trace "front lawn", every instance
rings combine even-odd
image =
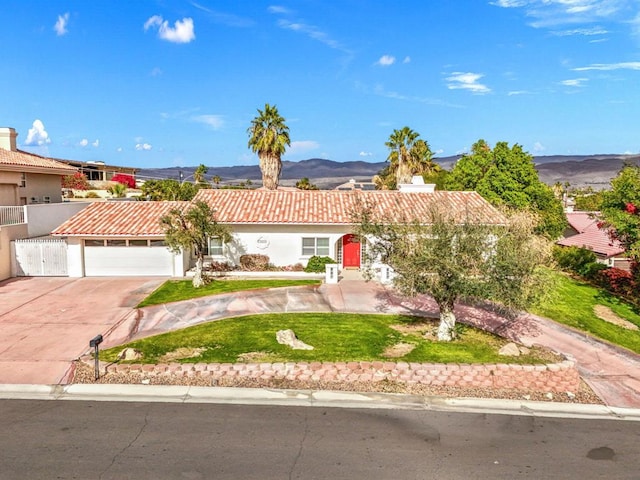
[[[194,298],[217,294],[228,293],[239,291],[256,289],[297,286],[315,284],[320,284],[320,281],[315,279],[251,279],[247,280],[237,279],[217,279],[200,288],[194,288],[191,280],[168,280],[153,292],[137,306],[141,307],[166,303],[187,300]]]
[[[640,327],[640,312],[636,308],[603,290],[592,286],[582,281],[571,278],[563,274],[557,273],[556,290],[550,299],[540,306],[532,310],[532,313],[549,318],[555,321],[589,333],[595,336],[633,351],[640,354],[640,331],[627,329],[605,320],[596,315],[595,308],[599,309],[602,317],[603,312],[609,317],[625,320]]]
[[[449,343],[438,342],[431,339],[437,328],[437,320],[397,315],[329,313],[296,313],[253,315],[216,321],[140,340],[101,352],[101,359],[113,362],[124,347],[131,347],[143,352],[142,363],[195,362],[214,363],[229,362],[370,361],[378,360],[391,361],[452,363],[546,363],[550,359],[540,351],[533,351],[529,355],[517,357],[498,356],[498,349],[507,342],[503,339],[470,327],[459,325],[460,339]],[[315,350],[295,350],[276,342],[276,331],[284,329],[292,329],[301,341],[313,346]],[[398,353],[388,357],[390,349]]]

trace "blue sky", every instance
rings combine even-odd
[[[58,158],[101,161],[117,165],[142,167],[255,165],[258,159],[247,147],[247,127],[264,103],[276,104],[290,128],[292,144],[282,159],[294,161],[317,157],[341,161],[385,161],[388,152],[384,144],[393,130],[406,125],[420,133],[438,157],[464,153],[477,140],[517,142],[533,155],[623,153],[640,153],[640,0],[431,0],[425,1],[343,0],[249,1],[227,0],[144,0],[129,2],[70,0],[2,0],[0,39],[3,53],[0,68],[0,126],[16,127],[20,149]]]

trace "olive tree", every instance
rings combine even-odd
[[[196,268],[193,280],[194,289],[204,285],[203,270],[204,255],[208,245],[209,238],[220,237],[224,243],[230,241],[232,236],[229,227],[217,222],[215,213],[207,203],[202,201],[196,201],[186,209],[174,208],[160,220],[164,228],[166,242],[170,250],[177,254],[184,250],[192,250],[196,259]]]
[[[548,285],[544,269],[540,268],[550,259],[550,242],[532,233],[537,223],[531,216],[522,212],[505,215],[503,225],[489,225],[481,223],[468,216],[462,219],[456,218],[451,210],[435,205],[430,209],[428,221],[394,213],[390,214],[376,215],[377,209],[360,204],[354,213],[356,232],[369,240],[366,255],[367,264],[385,263],[395,270],[394,286],[403,294],[410,296],[427,294],[433,297],[441,311],[437,338],[441,341],[450,341],[455,338],[455,304],[461,300],[469,301],[488,300],[496,302],[508,313],[527,307],[538,299]]]

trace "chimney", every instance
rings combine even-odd
[[[17,151],[17,146],[16,142],[17,134],[14,128],[6,127],[0,127],[0,148],[11,151]]]
[[[435,190],[435,184],[425,184],[422,176],[416,175],[412,177],[412,184],[402,184],[398,185],[400,192],[408,192],[412,193],[416,192],[423,193],[433,193]]]

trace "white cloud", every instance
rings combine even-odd
[[[85,147],[89,144],[88,139],[84,138],[77,144],[81,147]]]
[[[279,27],[285,29],[304,34],[313,39],[322,43],[330,48],[342,51],[350,54],[352,53],[342,46],[339,42],[332,38],[325,32],[321,30],[316,26],[300,22],[292,22],[281,18],[277,23]]]
[[[450,89],[459,89],[468,90],[474,93],[481,94],[485,94],[491,92],[490,88],[483,84],[478,82],[484,75],[482,74],[467,72],[454,72],[446,79],[448,83],[447,86]]]
[[[122,147],[118,147],[116,150],[116,152],[120,153],[124,150],[123,149]]]
[[[410,63],[411,62],[411,58],[410,56],[406,56],[403,60],[403,63],[406,64]]]
[[[383,55],[376,63],[376,64],[384,67],[392,65],[395,63],[396,59],[394,56],[388,55]]]
[[[604,35],[610,32],[602,27],[593,27],[591,28],[580,28],[553,32],[553,35],[558,36],[574,36],[578,35],[587,36]]]
[[[593,64],[589,66],[576,68],[572,69],[575,71],[584,71],[593,70],[608,71],[624,69],[633,70],[640,70],[640,62],[619,62],[621,63],[605,64]]]
[[[309,140],[304,141],[297,141],[291,142],[290,148],[287,150],[287,154],[300,154],[315,150],[319,148],[319,143],[315,141]]]
[[[70,15],[69,12],[67,12],[61,15],[58,15],[57,20],[53,28],[58,36],[62,36],[68,33],[67,27]]]
[[[285,7],[277,5],[272,5],[267,8],[267,12],[274,14],[290,14],[291,12],[290,10]]]
[[[138,151],[148,151],[152,149],[152,145],[151,145],[148,143],[138,143],[135,145],[135,149]]]
[[[147,20],[144,25],[144,30],[146,31],[151,28],[158,28],[158,37],[164,40],[175,43],[188,43],[195,39],[193,19],[187,17],[177,21],[174,23],[174,27],[170,27],[168,22],[158,15],[154,15]]]
[[[33,122],[32,127],[28,131],[27,137],[24,143],[25,146],[40,146],[51,143],[48,133],[46,131],[42,121],[38,119]]]
[[[196,115],[191,117],[191,120],[200,123],[202,123],[214,130],[220,130],[224,125],[224,118],[220,115],[205,114],[203,115]]]
[[[93,143],[92,141],[92,146],[96,148],[99,146],[99,141],[97,138]]]
[[[540,142],[535,142],[533,148],[534,153],[538,153],[542,152],[546,150],[546,147]]]
[[[560,84],[564,86],[573,87],[583,87],[585,82],[589,81],[588,80],[587,78],[576,78],[574,79],[569,79],[561,81]]]
[[[515,91],[509,91],[507,95],[510,96],[524,95],[531,94],[531,92],[523,90],[519,90]]]
[[[158,67],[155,67],[151,70],[150,75],[154,77],[162,75],[163,71]]]
[[[371,152],[367,152],[361,151],[359,154],[359,156],[364,157],[368,157],[372,156],[372,154]]]

